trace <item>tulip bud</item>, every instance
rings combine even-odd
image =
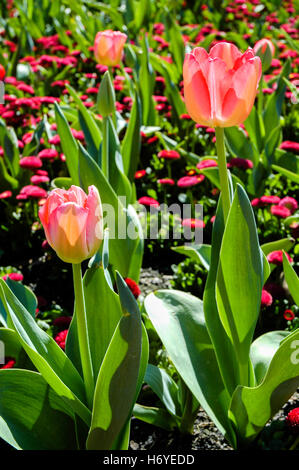
[[[262,71],[264,72],[268,70],[271,65],[271,63],[275,53],[275,48],[272,42],[268,39],[264,38],[265,39],[262,39],[256,43],[253,49],[256,56],[260,57],[262,65]]]
[[[106,71],[101,82],[97,97],[97,107],[98,111],[103,117],[107,117],[109,115],[114,111],[115,107],[115,95],[113,86],[111,82],[109,71]]]
[[[80,187],[72,186],[69,190],[59,189],[55,189],[49,194],[45,203],[39,211],[39,216],[45,231],[46,237],[49,244],[63,261],[70,263],[77,264],[93,256],[98,250],[101,244],[103,237],[103,221],[101,201],[97,188],[93,186],[88,187],[88,196]]]

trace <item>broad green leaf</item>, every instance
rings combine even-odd
[[[249,159],[249,160],[253,161],[255,167],[257,165],[259,158],[258,152],[253,146],[250,140],[246,136],[243,130],[239,129],[236,127],[231,127],[229,128],[225,128],[225,139],[227,143],[229,149],[231,153],[239,158]]]
[[[88,140],[90,146],[95,149],[99,148],[102,137],[101,132],[91,113],[87,110],[83,103],[76,93],[74,89],[70,86],[66,84],[66,87],[78,107],[79,113],[80,111],[79,118],[81,123],[85,124],[83,130],[87,132],[85,136]]]
[[[19,162],[20,158],[19,153],[18,141],[17,137],[13,128],[6,128],[6,132],[4,138],[4,145],[3,143],[4,151],[4,159],[8,166],[10,170],[12,177],[17,178],[20,172],[20,167]]]
[[[14,330],[7,328],[0,328],[0,359],[1,361],[2,356],[7,357],[11,357],[16,360],[17,363],[22,347],[18,339],[18,336]],[[1,367],[1,363],[0,361],[0,365]]]
[[[284,252],[283,254],[283,267],[286,281],[290,292],[294,300],[299,307],[299,279],[295,271],[288,260]]]
[[[250,351],[250,355],[251,359],[254,369],[257,385],[261,383],[268,369],[270,363],[275,353],[279,347],[282,340],[288,336],[291,333],[287,331],[272,331],[264,334],[259,337],[252,343]]]
[[[165,409],[161,408],[153,407],[142,405],[136,403],[134,407],[133,412],[134,416],[140,420],[152,425],[160,427],[165,430],[170,431],[178,427],[178,423],[176,419],[168,413]]]
[[[139,75],[140,91],[142,99],[142,121],[144,125],[156,125],[156,115],[157,115],[154,104],[153,98],[155,82],[155,76],[153,68],[150,62],[149,55],[148,39],[145,36],[142,41],[142,50],[141,63]]]
[[[250,114],[246,120],[244,124],[247,131],[251,140],[255,145],[255,146],[260,153],[263,149],[263,145],[262,132],[261,126],[263,126],[263,122],[257,111],[256,107],[254,105]]]
[[[176,247],[172,247],[172,250],[188,257],[194,261],[203,265],[206,270],[209,270],[210,266],[211,256],[211,246],[209,245],[204,244],[200,245],[187,245]]]
[[[52,337],[38,327],[35,321],[26,309],[14,295],[3,280],[0,280],[0,296],[16,332],[19,338],[19,341],[33,363],[56,393],[67,401],[74,411],[78,413],[87,424],[90,418],[90,413],[84,404],[85,400],[85,392],[83,382],[79,374],[71,362]]]
[[[271,242],[261,245],[261,248],[263,252],[266,256],[273,251],[282,250],[289,251],[293,246],[295,241],[291,238],[285,238],[283,239]]]
[[[66,158],[66,162],[71,179],[73,184],[77,185],[79,184],[78,169],[78,145],[75,139],[72,134],[68,123],[62,111],[57,103],[55,103],[55,117],[57,126],[57,130],[61,140],[61,146],[64,154]]]
[[[124,166],[124,155],[121,154],[121,148],[118,136],[113,123],[111,117],[108,117],[108,126],[109,146],[108,144],[109,152],[109,180],[110,184],[114,190],[118,197],[126,197],[126,202],[122,204],[126,206],[131,202],[132,195],[132,191],[130,182],[125,173]]]
[[[168,69],[169,64],[163,62],[157,54],[150,52],[150,58],[151,62],[156,71],[165,78],[165,93],[172,107],[172,111],[174,111],[176,119],[180,121],[180,116],[186,112],[186,107],[183,100],[178,87],[174,82],[173,71]]]
[[[56,177],[58,178],[54,178],[51,182],[51,185],[55,188],[59,188],[68,190],[72,185],[73,183],[72,179],[67,177]]]
[[[84,294],[85,298],[89,337],[89,341],[94,371],[94,376],[97,377],[99,370],[108,347],[117,325],[122,315],[121,304],[118,296],[109,286],[106,280],[103,267],[99,266],[88,269],[84,277]]]
[[[174,15],[167,11],[165,16],[166,34],[168,38],[169,42],[169,47],[175,62],[179,70],[183,70],[183,65],[185,53],[185,47],[183,39],[180,28],[175,19]]]
[[[229,413],[238,430],[238,445],[243,447],[255,438],[272,416],[273,417],[295,392],[299,385],[299,329],[294,332],[288,335],[282,342],[280,346],[276,351],[271,361],[264,379],[259,386],[250,388],[250,387],[239,386],[233,395]]]
[[[36,315],[37,303],[38,305],[37,299],[35,295],[28,287],[24,285],[20,282],[14,281],[12,280],[8,277],[6,281],[7,284],[10,289],[31,315],[35,320]]]
[[[107,224],[110,230],[110,261],[114,268],[120,271],[123,276],[127,277],[130,270],[131,260],[132,255],[136,249],[136,245],[139,243],[138,236],[134,239],[127,237],[126,232],[128,222],[131,220],[110,184],[97,164],[89,155],[83,147],[79,144],[79,177],[82,188],[87,191],[89,185],[95,185],[99,192],[104,210],[105,211],[105,204],[107,208],[107,217],[103,219]]]
[[[178,401],[178,387],[172,378],[168,375],[166,371],[158,367],[148,363],[144,380],[152,389],[161,401],[165,406],[169,413],[175,416],[180,415],[180,405]]]
[[[215,221],[213,225],[210,268],[205,287],[203,299],[204,305],[204,312],[206,325],[213,345],[219,366],[219,369],[224,383],[230,395],[232,394],[239,380],[238,364],[236,354],[231,341],[223,326],[219,316],[216,299],[216,283],[220,252],[224,228],[224,223],[222,207],[222,200],[220,195]]]
[[[274,160],[274,155],[276,150],[279,146],[281,142],[282,138],[282,134],[281,127],[279,124],[276,128],[272,129],[272,130],[269,135],[266,139],[265,146],[265,154],[267,159],[268,165],[271,165]]]
[[[261,294],[264,276],[263,269],[263,258],[259,245],[254,216],[250,202],[242,187],[237,187],[224,232],[220,254],[216,285],[216,297],[220,320],[236,351],[238,357],[241,383],[249,384],[249,350],[260,310]]]
[[[273,169],[295,183],[299,183],[299,177],[298,173],[294,173],[287,169],[277,165],[272,165],[272,169]]]
[[[122,154],[124,165],[124,169],[125,173],[132,182],[137,169],[139,160],[141,145],[141,141],[140,128],[142,124],[142,113],[140,100],[139,93],[136,91],[129,121],[127,129],[124,138],[122,142]]]
[[[142,344],[142,339],[141,316],[136,301],[123,280],[118,275],[117,282],[121,303],[122,303],[123,315],[115,331],[103,361],[98,377],[95,391],[91,426],[86,444],[88,449],[93,450],[108,450],[112,447],[113,443],[129,418],[133,408],[136,397],[136,389],[138,381]]]
[[[172,290],[160,290],[147,296],[144,304],[147,313],[167,351],[168,355],[185,383],[220,430],[229,439],[233,439],[233,434],[228,419],[227,414],[230,398],[222,381],[214,351],[205,323],[202,301],[191,295],[180,291]]]
[[[30,450],[75,450],[77,447],[74,422],[72,414],[62,399],[51,389],[47,383],[39,373],[25,370],[13,369],[0,370],[0,437],[17,449]]]
[[[270,97],[267,104],[263,115],[265,130],[265,136],[270,135],[273,129],[279,126],[282,106],[285,96],[286,85],[283,78],[288,76],[290,71],[290,61],[288,60],[285,64],[281,73],[277,81],[277,88],[275,92]]]

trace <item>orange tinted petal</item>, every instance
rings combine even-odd
[[[49,243],[57,253],[60,258],[65,261],[71,263],[79,263],[88,257],[88,251],[86,241],[86,227],[88,216],[88,210],[78,206],[77,204],[70,202],[59,206],[50,214],[48,228],[48,236],[47,238]]]
[[[209,92],[206,80],[205,79],[196,59],[192,54],[187,54],[183,69],[184,81],[184,94],[186,107],[190,116],[191,116],[194,121],[202,125],[210,125],[210,120],[211,110]]]

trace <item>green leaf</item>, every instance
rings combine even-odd
[[[114,212],[114,218],[111,209],[104,220],[110,229],[111,236],[110,241],[110,261],[114,268],[118,270],[124,277],[128,277],[132,261],[132,256],[139,242],[138,236],[134,239],[126,237],[126,232],[119,235],[119,231],[126,229],[129,221],[132,220],[121,203],[102,171],[96,163],[90,156],[83,147],[79,143],[79,177],[82,188],[87,191],[89,185],[95,185],[99,192],[104,210],[105,212],[105,204],[110,209],[112,205]],[[139,228],[136,225],[136,230]]]
[[[286,281],[290,292],[294,300],[299,307],[299,279],[295,271],[292,267],[290,263],[285,254],[284,252],[283,255],[283,267]]]
[[[221,195],[220,195],[215,220],[213,225],[210,268],[205,287],[203,299],[204,305],[204,312],[206,325],[214,348],[221,375],[224,383],[229,394],[232,394],[238,381],[238,364],[235,351],[231,342],[224,328],[219,316],[216,300],[216,283],[221,244],[224,230],[224,224]]]
[[[134,416],[140,420],[152,425],[160,427],[166,430],[171,431],[179,426],[175,418],[169,414],[166,410],[162,408],[152,407],[141,405],[136,403],[134,407],[133,412]]]
[[[216,284],[216,297],[220,320],[236,351],[239,363],[241,383],[248,384],[249,378],[249,350],[260,310],[261,294],[264,276],[263,269],[263,258],[259,245],[254,216],[250,202],[243,188],[238,186],[233,200],[222,241]]]
[[[127,206],[131,202],[132,196],[132,191],[130,182],[125,173],[123,159],[121,152],[121,148],[118,136],[112,121],[111,116],[108,119],[108,132],[109,142],[108,146],[109,156],[109,180],[110,184],[114,190],[118,197],[126,197],[126,202],[123,204]]]
[[[78,106],[80,123],[84,125],[83,131],[86,132],[85,136],[88,142],[89,142],[89,146],[95,149],[99,149],[100,144],[102,140],[101,132],[95,120],[90,112],[86,108],[81,100],[76,93],[74,89],[70,85],[65,85],[74,100],[76,105]]]
[[[2,357],[2,356],[7,357],[11,357],[16,360],[16,363],[18,363],[18,360],[22,347],[18,339],[18,337],[15,331],[11,329],[7,328],[0,328],[0,362]],[[1,361],[0,364],[1,366]]]
[[[34,293],[26,286],[25,286],[20,282],[14,281],[12,280],[8,277],[6,281],[7,284],[10,289],[31,315],[35,320],[36,315],[37,303],[38,305],[37,299]]]
[[[295,183],[299,183],[299,177],[298,173],[294,173],[283,167],[276,165],[272,165],[272,169],[273,169]]]
[[[149,55],[149,50],[147,37],[145,36],[142,41],[142,50],[141,63],[139,75],[140,90],[142,99],[142,120],[144,125],[155,125],[156,119],[157,114],[155,108],[153,98],[155,82],[155,76],[153,68],[150,62]]]
[[[225,139],[229,149],[233,156],[237,156],[238,158],[242,158],[251,160],[254,164],[255,167],[258,164],[259,156],[257,149],[254,148],[250,140],[246,136],[243,130],[239,129],[236,127],[232,127],[228,128],[225,128]]]
[[[295,242],[295,240],[291,238],[283,238],[285,239],[278,240],[261,245],[261,248],[263,252],[266,256],[273,251],[282,250],[289,251],[293,246]]]
[[[124,165],[124,169],[125,173],[132,182],[137,169],[139,160],[141,145],[141,141],[140,128],[142,124],[142,113],[140,99],[138,92],[136,90],[135,96],[127,129],[124,138],[122,142],[122,153]]]
[[[178,69],[181,70],[183,69],[183,65],[185,53],[185,47],[183,39],[180,28],[175,19],[175,16],[171,13],[167,11],[165,17],[166,33],[169,43],[169,47],[173,57]]]
[[[230,398],[223,384],[220,374],[214,351],[205,323],[202,301],[191,295],[181,291],[171,290],[160,290],[147,296],[144,304],[147,313],[167,351],[168,355],[185,383],[220,430],[229,439],[233,440],[233,434],[228,419],[227,414]]]
[[[66,158],[66,162],[70,176],[74,185],[79,185],[78,168],[78,145],[75,139],[72,134],[68,123],[59,105],[55,101],[55,118],[57,126],[57,130],[61,140],[61,146],[64,154]]]
[[[263,148],[263,143],[261,127],[263,124],[261,116],[260,117],[258,113],[255,106],[253,106],[250,114],[246,120],[244,124],[247,132],[248,132],[250,138],[253,142],[258,151],[261,152]]]
[[[49,384],[56,392],[60,396],[67,400],[72,409],[79,414],[87,424],[90,418],[90,413],[84,404],[85,398],[85,393],[83,381],[79,374],[69,359],[55,341],[45,332],[38,327],[35,321],[32,317],[8,287],[4,281],[0,279],[0,296],[16,332],[19,338],[19,341],[33,363]]]
[[[30,450],[74,450],[77,448],[74,422],[73,417],[63,400],[52,390],[40,374],[31,371],[14,369],[9,369],[5,370],[0,370],[0,437],[17,449]]]
[[[173,251],[184,255],[196,262],[203,265],[206,270],[209,270],[210,266],[211,256],[211,246],[209,245],[204,244],[200,245],[187,245],[176,247],[171,247]]]
[[[148,364],[144,378],[144,382],[148,384],[152,389],[166,408],[171,415],[177,416],[181,414],[180,405],[178,399],[178,387],[172,378],[168,375],[166,371],[158,367],[151,364]]]
[[[249,387],[239,386],[233,395],[229,413],[238,430],[238,443],[240,447],[246,445],[255,438],[265,425],[294,393],[299,385],[299,329],[293,333],[288,335],[282,342],[280,346],[275,353],[271,361],[264,379],[259,386],[250,388]]]
[[[282,340],[288,336],[291,333],[287,331],[272,331],[264,334],[259,337],[252,343],[250,351],[250,355],[251,359],[254,369],[257,385],[261,383],[264,378],[267,371],[270,363],[275,353],[279,347]]]
[[[275,92],[270,97],[266,106],[263,117],[264,121],[265,131],[265,136],[270,135],[273,129],[279,126],[282,106],[285,96],[286,85],[284,81],[284,77],[288,76],[291,70],[290,65],[289,59],[284,66],[282,71],[277,81],[277,88]]]
[[[118,274],[117,281],[118,288],[123,310],[123,315],[115,331],[103,361],[97,380],[95,392],[91,426],[87,441],[87,449],[92,450],[108,450],[112,448],[113,443],[129,418],[133,408],[136,395],[136,390],[138,379],[141,354],[142,333],[140,313],[136,301],[123,280],[122,280]]]

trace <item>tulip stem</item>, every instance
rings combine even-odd
[[[108,120],[109,118],[105,116],[106,117],[103,117],[103,130],[102,151],[102,170],[108,181],[109,181],[109,125]]]
[[[224,128],[215,127],[216,141],[216,146],[218,158],[218,164],[220,184],[221,190],[224,219],[225,223],[227,221],[228,215],[230,208],[230,198],[229,183],[227,167],[225,148],[224,139]]]
[[[77,326],[78,338],[81,361],[87,401],[89,407],[92,409],[94,389],[94,381],[92,364],[89,344],[86,312],[82,277],[81,270],[81,263],[77,264],[72,264],[75,298],[75,306]]]

